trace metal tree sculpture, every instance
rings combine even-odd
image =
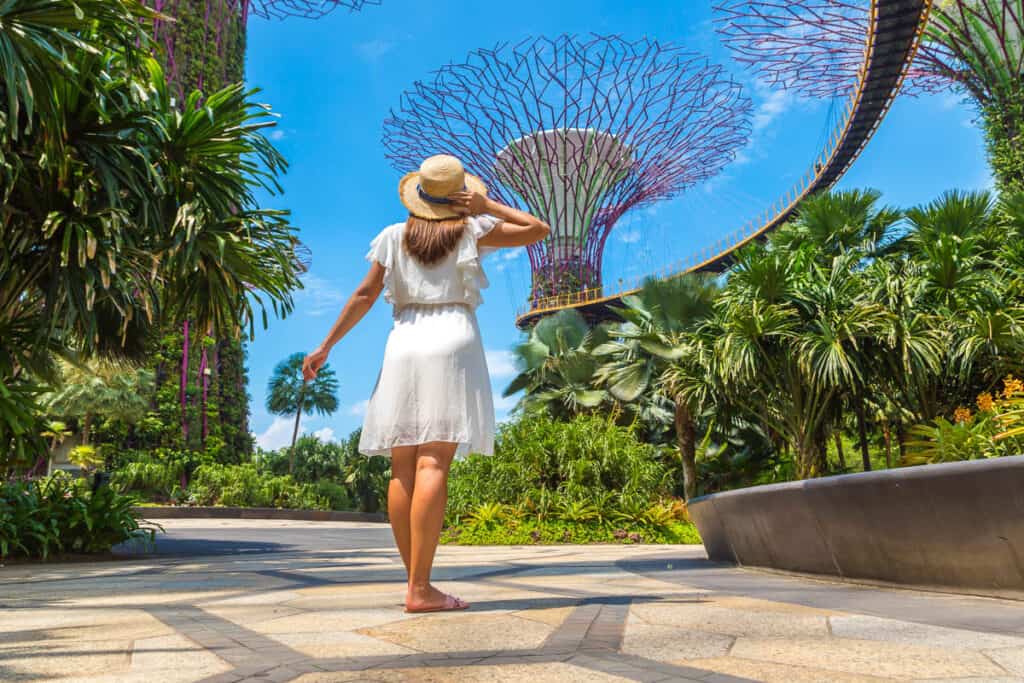
[[[147,4],[174,21],[156,20],[153,27],[153,35],[162,54],[168,81],[174,84],[181,96],[195,88],[216,88],[242,80],[244,73],[245,31],[249,16],[278,19],[289,17],[319,18],[340,7],[356,12],[366,5],[378,5],[382,0],[144,0]]]
[[[982,113],[987,134],[989,155],[999,183],[1004,187],[1024,187],[1024,26],[1024,0],[931,0],[931,18],[904,87],[912,92],[959,88],[969,93]],[[716,7],[718,30],[739,61],[746,64],[768,82],[811,96],[833,96],[843,94],[853,87],[863,56],[869,24],[870,0],[730,0]]]
[[[179,102],[184,102],[187,94],[196,89],[212,91],[244,79],[245,33],[249,15],[278,19],[291,16],[319,18],[340,7],[355,11],[366,5],[379,5],[381,0],[143,0],[151,7],[168,18],[154,21],[152,32],[158,55],[163,64],[167,80],[177,92]],[[199,345],[198,371],[200,390],[200,438],[205,443],[208,432],[207,404],[212,380],[234,384],[230,389],[237,395],[245,395],[244,351],[239,342],[224,341],[214,344],[206,332],[191,329],[187,319],[182,325],[179,395],[182,434],[187,443],[189,435],[187,411],[190,359]],[[248,435],[247,411],[243,411],[239,426],[241,431]],[[297,257],[308,263],[309,251],[299,244]],[[229,422],[222,413],[221,423]]]
[[[768,82],[813,97],[829,97],[847,93],[853,85],[863,62],[871,0],[730,0],[715,6],[717,30],[736,58]],[[959,83],[980,102],[984,102],[991,87],[1015,75],[1019,80],[1024,64],[1021,37],[1024,26],[1024,3],[1020,0],[932,0],[931,19],[903,89],[933,92]]]
[[[470,169],[482,176],[498,199],[511,204],[521,203],[553,226],[549,239],[528,249],[533,273],[532,298],[599,287],[605,242],[619,218],[630,209],[672,196],[717,174],[748,140],[750,104],[738,84],[701,56],[649,40],[628,42],[618,37],[563,37],[531,39],[517,45],[472,52],[464,63],[443,66],[430,81],[415,83],[384,123],[384,143],[394,167],[403,171],[417,167],[423,158],[441,152],[458,155]]]

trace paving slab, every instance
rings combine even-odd
[[[164,520],[169,536],[149,556],[132,547],[113,561],[0,568],[0,681],[235,683],[239,681],[373,681],[423,683],[433,681],[527,681],[531,683],[587,681],[832,682],[938,680],[1024,683],[1024,602],[860,586],[767,574],[708,562],[700,547],[631,546],[443,547],[438,552],[436,578],[440,587],[467,598],[474,607],[466,612],[410,616],[403,611],[404,571],[386,527],[356,523],[267,520]]]

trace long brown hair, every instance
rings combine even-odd
[[[461,217],[439,220],[422,219],[415,216],[410,216],[406,224],[403,237],[403,245],[406,251],[421,263],[428,266],[435,265],[449,255],[459,242],[463,235],[467,223],[466,218]]]

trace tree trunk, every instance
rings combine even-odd
[[[898,419],[896,427],[896,434],[900,463],[906,462],[905,443],[904,445],[905,437],[903,423],[902,419]]]
[[[891,429],[887,418],[883,423],[883,434],[885,446],[885,452],[886,468],[892,468],[892,454],[891,433]]]
[[[834,439],[836,447],[839,464],[841,469],[845,472],[847,468],[842,440],[841,430],[836,430],[834,433]]]
[[[90,445],[91,430],[91,426],[93,418],[92,414],[87,413],[83,418],[82,431],[82,435],[83,445],[87,446]]]
[[[293,430],[293,434],[289,456],[289,474],[294,474],[295,464],[295,449],[302,411],[303,405],[303,392],[301,389],[298,396],[297,405],[296,416]]]
[[[684,498],[688,501],[696,496],[697,484],[697,472],[695,460],[696,454],[696,436],[692,416],[684,400],[676,400],[675,425],[678,444],[681,456],[684,480]]]
[[[864,407],[862,398],[859,393],[855,397],[854,401],[859,443],[862,458],[863,470],[867,472],[872,470],[868,445],[866,426],[866,418],[864,412]]]

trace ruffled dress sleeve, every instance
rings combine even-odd
[[[489,282],[479,259],[496,250],[495,248],[479,247],[476,242],[489,232],[502,221],[492,216],[484,215],[469,217],[467,228],[459,246],[457,265],[462,279],[466,302],[475,307],[482,303],[481,291],[489,286]]]
[[[384,295],[385,301],[391,304],[396,304],[395,295],[394,278],[395,260],[398,256],[395,251],[396,247],[394,236],[394,226],[390,226],[380,232],[372,241],[365,258],[371,263],[376,262],[385,268],[384,287]]]

